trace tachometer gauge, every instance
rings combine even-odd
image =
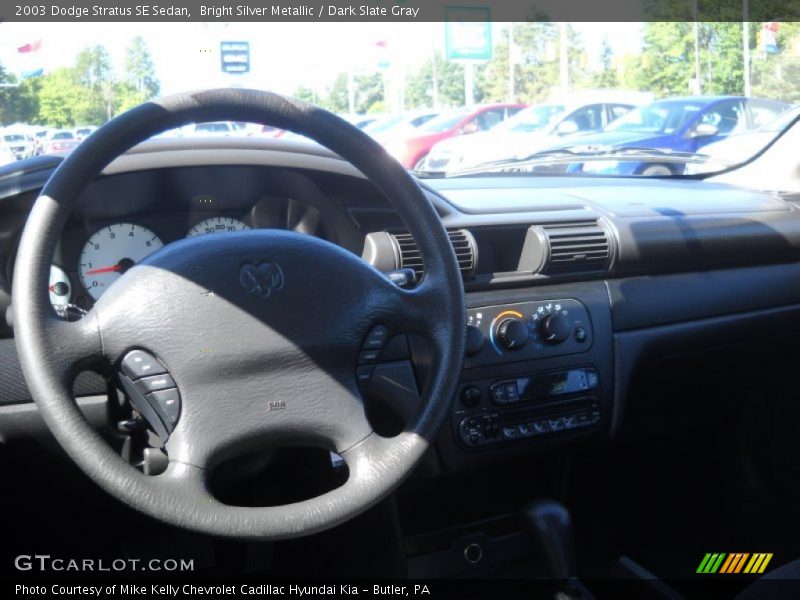
[[[214,217],[208,218],[198,223],[188,232],[187,237],[209,234],[213,233],[241,231],[251,229],[246,224],[239,220],[229,217],[219,217]]]
[[[51,265],[48,288],[50,301],[54,307],[67,305],[70,302],[72,289],[70,280],[66,272],[56,265]]]
[[[79,270],[82,282],[93,299],[97,300],[110,285],[126,271],[153,252],[163,247],[163,243],[154,232],[140,225],[129,223],[116,223],[103,228],[90,237],[84,246],[80,256]]]

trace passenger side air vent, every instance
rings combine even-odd
[[[402,233],[374,232],[366,236],[363,258],[378,269],[384,272],[402,268],[413,269],[418,281],[424,273],[422,258],[416,243],[411,234]],[[474,238],[468,230],[460,229],[447,231],[449,236],[463,277],[467,279],[473,275],[477,261],[477,248]]]
[[[601,272],[608,269],[611,256],[610,242],[606,231],[595,221],[576,221],[531,226],[526,238],[520,262],[520,270],[551,275],[574,273]]]
[[[610,256],[610,250],[608,237],[605,231],[595,222],[585,223],[563,223],[541,226],[548,243],[549,255],[545,265],[544,272],[550,274],[570,272],[601,271],[607,268]]]

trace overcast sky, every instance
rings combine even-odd
[[[122,70],[125,48],[133,37],[141,34],[150,49],[165,94],[203,87],[226,85],[233,79],[244,85],[290,94],[302,84],[322,91],[338,73],[352,65],[355,70],[371,71],[378,62],[382,51],[389,58],[393,69],[411,71],[435,50],[443,47],[444,23],[211,23],[78,23],[5,23],[0,26],[0,62],[15,73],[42,67],[48,70],[71,65],[76,54],[87,45],[102,44],[110,51],[116,69]],[[575,23],[574,27],[582,37],[591,65],[595,63],[603,38],[607,37],[616,55],[637,51],[641,43],[641,25],[633,23]],[[219,44],[222,40],[250,42],[252,74],[245,76],[222,75],[219,65]],[[41,39],[42,45],[38,53],[18,54],[17,47]],[[386,51],[378,50],[374,44],[380,40],[387,41]]]

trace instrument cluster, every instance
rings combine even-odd
[[[253,229],[286,229],[331,240],[332,232],[317,209],[290,199],[273,198],[259,203],[243,211],[226,214],[204,210],[182,213],[159,213],[127,215],[120,218],[95,220],[76,215],[75,221],[65,229],[51,268],[49,284],[49,294],[51,302],[58,313],[69,318],[69,311],[80,313],[89,309],[116,280],[123,276],[126,271],[166,245],[183,238],[207,235],[220,235]]]

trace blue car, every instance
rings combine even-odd
[[[754,130],[781,114],[789,105],[778,101],[734,96],[699,96],[664,99],[633,110],[608,125],[599,133],[581,137],[577,148],[574,141],[549,148],[550,152],[561,149],[578,150],[584,148],[596,153],[600,149],[617,150],[625,148],[661,151],[665,153],[696,153],[705,145],[722,140],[728,135]],[[611,156],[609,161],[572,162],[566,170],[570,173],[590,172],[602,174],[663,176],[683,173],[685,163],[672,160],[659,163],[657,159],[616,161]]]

